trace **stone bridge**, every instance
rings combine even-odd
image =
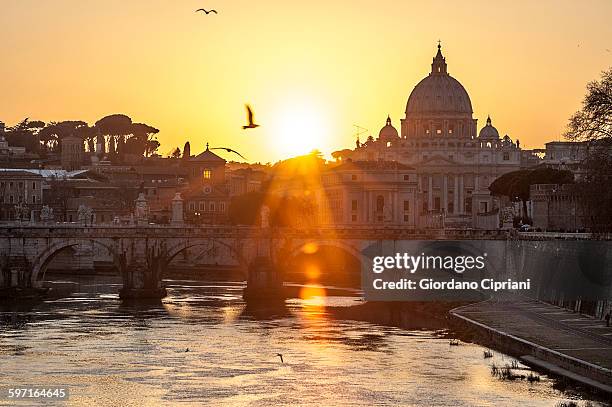
[[[156,296],[162,290],[161,281],[164,271],[176,256],[188,249],[208,246],[212,243],[226,249],[245,275],[254,259],[263,257],[268,259],[274,264],[285,264],[298,254],[307,243],[314,243],[319,246],[330,246],[340,249],[353,256],[362,263],[368,259],[364,253],[371,246],[408,241],[481,240],[545,239],[541,236],[523,236],[497,230],[428,230],[418,231],[408,229],[377,227],[325,228],[299,230],[279,228],[266,229],[238,226],[201,226],[197,227],[149,225],[145,226],[87,226],[68,224],[49,225],[0,225],[0,289],[12,287],[41,287],[47,266],[57,254],[68,248],[82,245],[99,246],[104,248],[111,254],[114,265],[122,277],[124,297],[135,296]]]

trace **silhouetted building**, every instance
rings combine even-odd
[[[531,212],[533,223],[533,227],[548,231],[554,231],[575,232],[586,228],[588,219],[585,211],[580,203],[580,196],[576,188],[576,184],[536,184],[530,186]]]
[[[2,169],[0,172],[0,220],[13,220],[17,218],[26,220],[30,220],[32,211],[39,211],[42,205],[42,185],[43,177],[38,174],[23,170],[13,169]]]
[[[61,165],[63,169],[70,171],[80,169],[83,163],[84,153],[84,142],[80,137],[72,136],[62,138],[61,143]]]
[[[216,224],[228,222],[229,193],[225,177],[225,166],[227,161],[210,151],[207,144],[205,151],[195,156],[181,160],[187,171],[188,186],[183,196],[187,222],[193,223]]]
[[[361,225],[366,224],[399,225],[414,229],[417,224],[417,200],[418,190],[416,170],[409,166],[397,162],[381,161],[349,161],[324,172],[321,178],[321,188],[317,202],[320,223],[324,225]]]
[[[521,169],[521,151],[519,145],[511,140],[507,135],[502,138],[489,117],[484,127],[477,134],[477,121],[473,116],[471,100],[465,88],[447,72],[447,64],[439,46],[432,63],[430,73],[415,86],[408,99],[404,117],[401,121],[401,136],[388,118],[377,139],[370,138],[364,143],[357,143],[356,149],[337,153],[343,161],[350,158],[354,161],[396,161],[416,169],[418,186],[418,207],[413,210],[423,219],[416,224],[420,226],[429,224],[432,216],[443,215],[447,222],[458,227],[474,227],[477,214],[488,214],[497,210],[497,200],[491,196],[488,187],[497,178],[505,173]],[[389,202],[392,213],[401,213],[401,203]]]

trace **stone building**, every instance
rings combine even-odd
[[[405,115],[400,124],[401,134],[395,129],[389,116],[377,139],[371,138],[363,144],[358,141],[355,149],[342,152],[340,159],[358,161],[395,161],[416,169],[416,178],[418,187],[416,212],[421,219],[416,225],[427,224],[432,215],[442,215],[447,223],[460,227],[474,227],[476,214],[487,214],[498,210],[496,199],[490,195],[488,187],[497,178],[505,173],[521,168],[521,153],[519,141],[514,142],[507,135],[501,138],[490,117],[479,133],[470,98],[463,85],[448,73],[446,61],[439,46],[432,63],[430,73],[415,86],[407,101]]]
[[[329,169],[322,174],[320,194],[318,201],[320,223],[324,225],[361,225],[365,224],[398,225],[414,228],[417,223],[417,177],[415,169],[406,165],[396,162],[382,161],[349,161],[338,166]]]
[[[588,220],[587,215],[580,202],[580,197],[576,190],[576,184],[536,184],[530,186],[531,211],[533,227],[539,229],[546,231],[555,231],[574,232],[586,229]]]
[[[209,151],[208,143],[204,152],[181,161],[186,169],[188,186],[183,195],[186,219],[189,223],[220,224],[227,222],[230,197],[225,175],[226,160]]]
[[[26,220],[30,220],[32,216],[32,212],[36,213],[42,207],[43,187],[43,177],[39,174],[23,170],[15,169],[2,169],[0,172],[0,220],[14,220],[18,218]]]
[[[70,136],[62,138],[61,143],[61,163],[62,169],[71,171],[80,169],[83,164],[84,156],[84,142],[82,138],[70,135]]]

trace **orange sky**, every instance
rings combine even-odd
[[[205,144],[233,147],[252,161],[268,162],[318,148],[327,153],[354,145],[354,122],[376,137],[388,112],[397,126],[413,86],[429,72],[437,41],[440,37],[450,73],[466,87],[481,128],[488,113],[501,134],[520,139],[523,147],[541,147],[544,142],[559,138],[570,114],[579,108],[586,83],[612,65],[612,2],[608,0],[491,2],[487,1],[313,0],[306,2],[278,0],[87,1],[79,0],[3,0],[0,18],[0,120],[10,125],[25,117],[47,121],[81,119],[92,123],[106,114],[122,113],[158,128],[162,155],[190,139],[193,153],[201,150]],[[242,131],[245,102],[252,103],[260,129]],[[193,13],[199,7],[218,9],[218,16]]]

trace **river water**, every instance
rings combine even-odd
[[[301,299],[288,300],[287,315],[260,317],[246,312],[241,297],[243,283],[180,281],[168,281],[169,295],[161,305],[124,306],[117,297],[118,285],[98,281],[80,285],[69,297],[48,301],[25,310],[1,310],[0,319],[0,387],[29,385],[40,387],[62,386],[69,388],[69,399],[57,405],[77,405],[152,406],[156,405],[271,406],[297,405],[346,406],[553,406],[561,400],[578,397],[554,390],[552,381],[543,375],[539,383],[530,384],[525,381],[503,381],[491,376],[490,364],[502,366],[513,359],[495,352],[492,359],[483,359],[483,347],[464,343],[459,346],[449,346],[449,340],[432,331],[409,331],[362,322],[335,320],[325,313],[325,302],[349,306],[356,298],[314,298],[305,290]],[[0,398],[0,405],[10,405],[9,400]],[[284,364],[276,354],[283,354]]]

